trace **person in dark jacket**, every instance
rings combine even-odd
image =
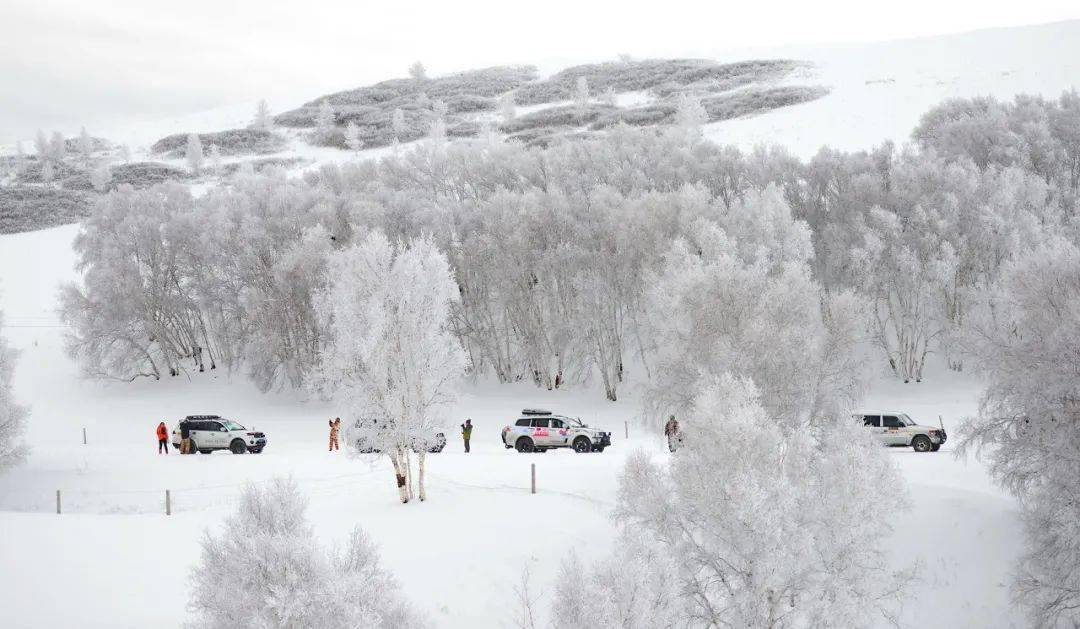
[[[678,422],[673,414],[671,415],[664,428],[664,433],[667,438],[669,449],[673,453],[681,442],[681,436]]]
[[[464,443],[464,451],[469,454],[470,451],[470,443],[471,435],[473,427],[471,423],[471,419],[467,419],[465,423],[461,425],[463,441]]]
[[[180,426],[181,440],[181,445],[180,454],[191,454],[190,428],[188,422],[182,420],[179,425]]]

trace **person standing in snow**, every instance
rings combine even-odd
[[[339,433],[341,421],[340,416],[334,420],[329,421],[330,432],[329,439],[329,451],[339,450]]]
[[[461,425],[463,441],[464,443],[464,451],[469,454],[470,451],[470,443],[471,435],[473,427],[471,423],[471,419],[467,419],[465,423]]]
[[[168,430],[164,421],[161,421],[157,427],[156,434],[158,441],[158,451],[160,455],[164,449],[166,456],[168,453]]]
[[[181,434],[181,445],[180,454],[191,454],[190,428],[188,422],[182,420],[179,425]]]
[[[664,428],[664,433],[667,439],[670,452],[674,452],[677,448],[681,439],[679,432],[679,425],[674,415],[671,415]]]

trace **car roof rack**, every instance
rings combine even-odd
[[[184,418],[187,420],[212,420],[221,419],[221,416],[217,415],[189,415]]]
[[[541,409],[524,409],[521,411],[522,415],[534,416],[543,415],[550,415],[554,414],[550,411]]]

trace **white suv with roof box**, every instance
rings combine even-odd
[[[520,452],[544,452],[549,449],[568,447],[579,453],[601,452],[611,444],[611,433],[592,429],[578,419],[554,414],[550,411],[538,409],[524,409],[514,424],[504,427],[502,434],[503,445],[508,449],[513,448]]]
[[[250,431],[240,424],[216,415],[190,415],[180,421],[172,432],[172,442],[175,448],[180,449],[182,426],[187,425],[192,445],[192,450],[207,455],[215,450],[229,450],[235,454],[241,454],[246,451],[254,454],[261,453],[267,442],[265,434],[261,432]]]
[[[860,422],[873,433],[876,439],[884,445],[892,447],[911,447],[918,452],[938,451],[948,438],[943,426],[939,428],[918,425],[906,414],[893,411],[862,411],[854,414],[855,419]]]

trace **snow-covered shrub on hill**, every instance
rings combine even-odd
[[[378,549],[359,527],[354,529],[344,550],[331,552],[321,548],[306,517],[307,501],[292,480],[273,479],[265,490],[249,484],[243,491],[237,511],[225,521],[222,535],[207,533],[202,542],[201,562],[192,571],[192,590],[188,607],[193,617],[192,627],[211,629],[240,628],[262,629],[303,627],[405,629],[429,625],[407,602],[392,575],[380,565]]]
[[[159,139],[150,147],[151,153],[176,158],[184,157],[191,135],[195,135],[203,147],[217,145],[222,154],[226,156],[273,153],[282,150],[286,144],[282,137],[266,129],[260,128],[250,128],[248,129],[235,129],[211,133],[189,134],[179,133]]]
[[[1033,627],[1063,627],[1080,625],[1080,503],[1076,502],[1080,480],[1080,381],[1077,377],[1077,354],[1080,350],[1080,251],[1075,243],[1058,238],[1021,254],[1004,266],[1000,288],[984,297],[988,304],[966,338],[969,352],[988,381],[977,416],[964,422],[962,446],[988,459],[995,480],[1019,498],[1028,535],[1026,554],[1022,557],[1015,586],[1017,600],[1030,610]]]
[[[345,408],[347,445],[386,453],[392,461],[402,503],[414,497],[411,460],[414,450],[418,460],[417,497],[425,501],[425,456],[438,429],[446,425],[445,408],[457,395],[453,385],[464,373],[467,358],[450,324],[451,309],[460,297],[447,260],[430,238],[413,239],[406,244],[393,244],[381,232],[372,232],[365,240],[330,256],[328,287],[317,296],[316,306],[327,334],[323,344],[319,386],[326,392],[335,395]]]
[[[48,228],[75,222],[89,215],[93,207],[92,195],[79,191],[37,186],[13,185],[15,186],[0,186],[0,234],[17,233]]]
[[[22,439],[28,414],[28,410],[16,402],[11,382],[19,352],[9,346],[5,338],[0,335],[0,473],[19,463],[25,458],[26,448]],[[3,330],[3,314],[0,310],[0,330]]]

